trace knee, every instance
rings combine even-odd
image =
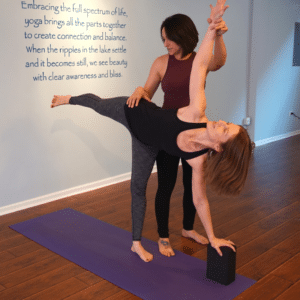
[[[165,182],[160,182],[158,185],[157,194],[164,195],[166,197],[170,197],[172,193],[175,186],[175,182],[170,181],[172,182],[163,181]]]
[[[158,173],[158,190],[160,190],[160,192],[168,193],[172,193],[173,190],[175,186],[177,178],[177,173],[175,173],[175,177],[173,174],[169,173],[164,173],[160,170]]]
[[[133,197],[143,197],[144,199],[146,192],[146,186],[142,184],[137,183],[133,183],[132,181],[131,186],[131,193]]]

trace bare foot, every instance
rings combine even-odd
[[[161,254],[166,256],[168,257],[175,256],[175,254],[170,244],[169,239],[170,238],[159,238],[158,242],[159,250]]]
[[[54,95],[53,100],[52,98],[51,108],[55,107],[60,105],[69,104],[69,101],[71,97],[71,95],[62,96]]]
[[[149,262],[153,260],[153,255],[145,250],[141,244],[141,242],[139,241],[133,241],[132,248],[131,246],[131,251],[132,251],[138,254],[141,259],[146,262]]]
[[[203,236],[199,234],[194,230],[187,231],[187,230],[182,229],[182,236],[187,237],[185,238],[190,238],[201,244],[207,244],[209,243],[208,239]]]

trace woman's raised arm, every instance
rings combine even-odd
[[[214,8],[211,4],[211,16],[212,22],[209,26],[204,38],[200,46],[197,54],[194,60],[191,73],[190,84],[190,105],[199,108],[204,114],[206,107],[206,101],[204,89],[205,87],[205,82],[208,69],[213,54],[213,50],[215,39],[217,35],[216,31],[222,28],[223,24],[221,19],[224,13],[229,6],[225,6],[226,0],[217,0],[217,4]]]

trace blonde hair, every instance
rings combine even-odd
[[[205,173],[206,181],[214,190],[217,194],[230,195],[239,195],[245,184],[248,172],[250,160],[251,159],[253,150],[255,145],[251,141],[247,132],[241,125],[240,127],[239,133],[233,138],[221,145],[223,151],[219,152],[210,149],[205,165]]]

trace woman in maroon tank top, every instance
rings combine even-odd
[[[178,109],[189,105],[190,100],[189,93],[189,86],[192,64],[195,57],[194,50],[198,42],[198,32],[193,22],[187,15],[177,14],[167,18],[161,25],[161,36],[168,53],[157,58],[152,65],[148,78],[144,87],[138,87],[128,100],[127,103],[129,107],[137,106],[141,98],[151,101],[160,83],[164,92],[164,99],[163,108],[169,109],[171,108]],[[158,227],[159,241],[158,239],[159,250],[163,255],[170,256],[175,255],[170,243],[168,226],[169,214],[170,198],[176,182],[178,166],[180,158],[170,155],[163,151],[160,151],[156,159],[158,175],[158,189],[155,201],[155,209]],[[193,203],[192,192],[192,170],[190,166],[186,161],[182,159],[184,192],[183,201],[183,224],[182,235],[203,244],[207,244],[209,240],[196,232],[193,227],[196,211]],[[222,28],[218,31],[214,46],[215,50],[214,55],[208,67],[208,71],[215,71],[219,69],[225,64],[226,58],[226,50],[222,35],[228,30],[224,21]],[[208,19],[209,24],[212,21]]]

